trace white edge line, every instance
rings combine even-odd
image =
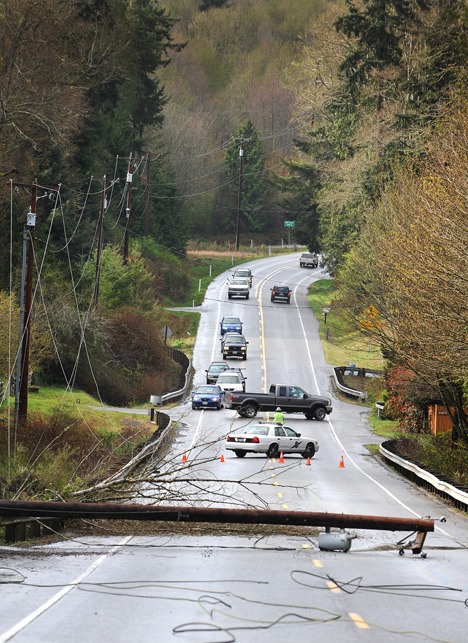
[[[48,600],[0,636],[0,643],[8,641],[45,612],[78,585],[109,557],[117,551],[130,540],[134,536],[127,536],[119,544],[112,547],[107,553],[102,555],[98,558],[79,576],[68,585],[63,588]]]

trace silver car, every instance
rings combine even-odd
[[[236,456],[242,458],[249,452],[263,454],[269,457],[276,457],[280,454],[298,453],[304,458],[312,458],[319,449],[319,445],[317,441],[311,437],[303,436],[292,429],[283,425],[271,422],[259,422],[245,427],[237,432],[233,432],[227,436],[225,445],[226,449],[234,451]]]

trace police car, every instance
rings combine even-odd
[[[238,431],[229,434],[226,439],[225,448],[234,452],[236,456],[242,458],[248,453],[259,453],[271,457],[277,457],[280,453],[287,454],[300,454],[304,458],[312,458],[319,449],[319,444],[315,439],[305,436],[289,427],[272,422],[259,422],[247,426]]]

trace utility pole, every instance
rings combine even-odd
[[[128,158],[127,181],[127,190],[126,213],[126,222],[124,238],[123,262],[126,266],[128,261],[129,243],[129,223],[131,207],[132,185],[132,181],[133,175],[130,170],[131,170],[132,153],[131,152]]]
[[[23,235],[23,261],[20,299],[21,303],[19,330],[19,347],[17,374],[15,385],[15,413],[17,423],[25,424],[27,421],[29,377],[29,361],[31,330],[32,304],[32,289],[34,258],[34,240],[35,236],[37,196],[38,189],[46,191],[50,190],[57,191],[58,185],[50,188],[39,186],[36,179],[32,184],[16,183],[11,184],[16,187],[21,187],[31,190],[31,202]]]
[[[243,143],[241,140],[239,151],[239,167],[238,190],[237,211],[236,234],[236,241],[235,246],[237,251],[239,250],[240,238],[240,223],[241,201],[242,190],[243,160]]]
[[[103,236],[103,225],[106,208],[107,210],[106,185],[106,174],[103,177],[103,187],[101,197],[101,201],[98,225],[98,241],[96,261],[95,286],[93,298],[93,306],[96,308],[98,304],[100,280],[101,257]]]
[[[151,163],[151,157],[149,152],[147,156],[146,177],[145,205],[144,212],[144,236],[147,237],[149,233],[150,205],[150,183],[151,173],[150,169]]]
[[[15,388],[19,391],[18,400],[17,415],[18,423],[24,424],[27,422],[28,402],[29,374],[29,360],[31,328],[32,300],[32,281],[34,258],[34,245],[36,218],[37,190],[37,181],[31,185],[31,202],[24,231],[25,238],[27,239],[27,255],[24,296],[24,303],[21,335],[20,339],[21,343],[20,366],[20,382],[17,381]]]

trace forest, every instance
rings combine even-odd
[[[321,253],[323,263],[340,287],[333,306],[357,328],[377,342],[387,360],[391,381],[404,400],[399,411],[407,419],[429,400],[442,400],[454,419],[454,439],[468,443],[467,159],[468,141],[466,96],[467,6],[463,0],[170,0],[0,0],[0,107],[0,201],[0,376],[7,381],[14,371],[15,342],[10,338],[11,321],[18,318],[23,244],[29,209],[34,209],[34,311],[31,348],[32,368],[42,382],[80,386],[114,405],[145,399],[158,376],[169,386],[177,371],[165,354],[159,332],[164,301],[181,301],[188,286],[183,261],[189,244],[213,243],[225,248],[234,241],[239,175],[239,149],[243,148],[241,234],[244,244],[282,243],[285,220],[295,222],[293,241]]]

